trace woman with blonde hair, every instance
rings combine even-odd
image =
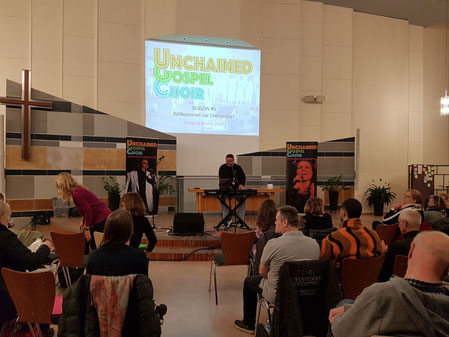
[[[424,214],[423,222],[427,222],[431,224],[432,226],[437,223],[441,219],[446,217],[445,206],[445,205],[444,201],[442,197],[437,195],[431,195],[427,204],[428,207],[425,209]]]
[[[421,192],[415,189],[410,189],[405,192],[403,199],[403,202],[395,204],[391,210],[385,214],[383,220],[383,224],[391,225],[399,222],[399,217],[402,211],[406,209],[413,209],[417,210],[420,214],[423,219],[422,205],[423,207],[423,200]],[[373,228],[375,231],[375,227],[373,222]]]
[[[144,216],[146,212],[146,207],[140,195],[136,192],[128,192],[122,196],[120,202],[121,208],[127,210],[131,214],[133,222],[133,226],[134,230],[130,240],[130,246],[135,248],[139,248],[142,238],[143,234],[145,234],[147,238],[148,242],[147,251],[148,253],[152,251],[157,243],[157,239],[152,228],[148,219]]]
[[[80,184],[75,180],[73,176],[65,172],[61,172],[56,178],[56,187],[59,198],[66,201],[70,201],[72,199],[82,218],[80,229],[84,234],[92,250],[97,248],[93,239],[93,234],[95,231],[99,232],[103,232],[106,219],[111,212],[107,205],[98,199],[96,195]]]
[[[304,210],[305,214],[304,233],[305,235],[309,235],[309,229],[328,229],[333,227],[332,220],[330,214],[324,212],[324,204],[321,198],[314,197],[308,199],[305,205]]]
[[[131,214],[127,211],[123,209],[118,209],[109,215],[106,221],[103,238],[100,244],[100,248],[92,252],[89,256],[86,273],[91,275],[114,276],[122,276],[132,274],[143,274],[148,276],[148,259],[144,253],[138,249],[129,246],[128,244],[133,232],[133,224]]]

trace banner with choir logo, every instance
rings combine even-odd
[[[153,210],[153,202],[155,198],[155,192],[157,153],[158,142],[154,139],[149,139],[128,137],[126,140],[126,183],[125,192],[137,192],[141,197],[147,209],[147,213],[151,213]]]
[[[308,199],[316,196],[317,172],[317,164],[318,142],[286,142],[286,204],[296,207],[299,213],[303,213],[305,204]]]

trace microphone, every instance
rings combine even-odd
[[[165,155],[161,156],[158,160],[160,161],[166,157],[164,156]]]
[[[234,163],[232,162],[229,163],[231,164],[229,165],[234,166]]]

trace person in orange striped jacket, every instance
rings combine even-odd
[[[335,262],[336,268],[339,268],[341,262],[344,258],[367,259],[381,255],[383,251],[382,243],[377,233],[373,230],[362,225],[360,218],[362,211],[362,205],[357,199],[348,199],[342,203],[340,211],[341,222],[339,230],[331,233],[323,240],[320,255],[320,259],[328,258]]]

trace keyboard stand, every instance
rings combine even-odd
[[[248,194],[240,194],[240,200],[237,199],[237,194],[234,190],[233,192],[227,192],[226,195],[224,193],[216,194],[217,199],[227,208],[229,212],[228,212],[227,216],[222,219],[214,228],[217,231],[224,230],[228,230],[232,228],[236,231],[237,228],[251,230],[251,229],[237,213],[238,208],[246,201],[250,195]],[[232,207],[232,197],[234,197],[234,207]],[[229,196],[228,201],[229,199],[229,206],[226,198],[227,194]],[[231,220],[234,219],[234,221]]]

